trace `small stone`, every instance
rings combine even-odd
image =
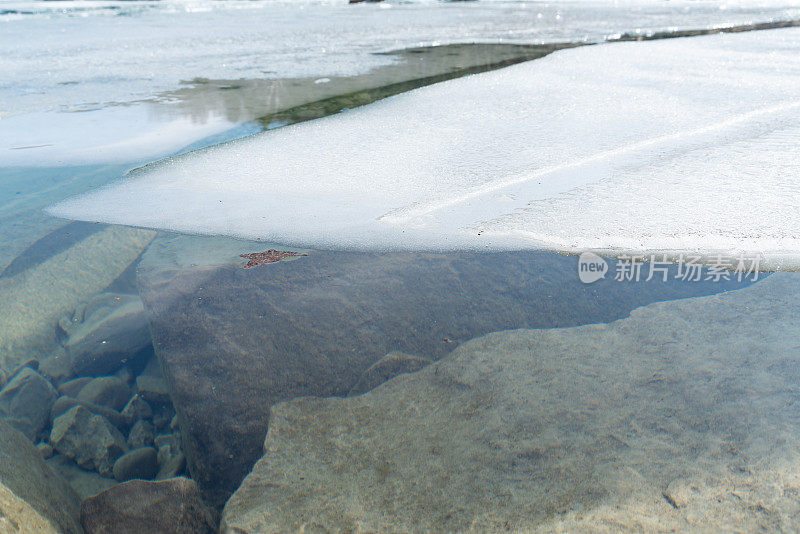
[[[681,508],[685,507],[693,501],[699,499],[702,495],[702,490],[697,484],[682,478],[672,480],[663,494],[664,499],[674,508]]]
[[[82,401],[108,407],[117,411],[122,410],[129,400],[132,394],[129,387],[121,380],[118,377],[106,376],[93,379],[82,388],[77,398]]]
[[[147,402],[155,404],[165,404],[170,402],[167,384],[162,377],[144,374],[137,377],[136,383],[139,395],[143,397]]]
[[[31,369],[38,372],[40,364],[39,360],[35,358],[31,358],[16,366],[11,372],[9,376],[11,380],[23,369]]]
[[[75,375],[72,370],[71,360],[63,347],[57,346],[48,357],[41,361],[38,372],[47,378],[53,383],[57,385],[61,384],[75,377]]]
[[[78,394],[85,385],[89,383],[92,379],[92,377],[81,377],[65,382],[58,387],[58,392],[62,395],[66,395],[70,397],[77,398]]]
[[[154,443],[156,447],[160,449],[165,446],[171,446],[175,450],[180,449],[180,435],[176,433],[174,434],[163,434],[159,435],[154,438]]]
[[[135,449],[143,447],[149,447],[153,445],[155,434],[155,427],[150,423],[143,420],[139,420],[132,426],[128,439],[128,445],[131,449]]]
[[[157,457],[157,451],[152,447],[143,447],[132,450],[119,458],[114,465],[113,470],[114,477],[117,481],[122,482],[134,479],[138,479],[149,480],[155,477],[159,469]]]
[[[53,447],[49,444],[44,442],[39,442],[36,446],[43,459],[46,459],[52,457],[54,453]]]
[[[126,364],[126,366],[121,367],[115,372],[113,376],[117,377],[125,383],[128,384],[132,383],[134,376],[130,368]]]
[[[151,419],[153,416],[152,408],[139,394],[135,394],[129,401],[122,411],[122,415],[133,419],[134,420],[140,420]]]
[[[99,415],[105,418],[113,425],[121,430],[125,430],[133,424],[135,419],[104,406],[100,406],[92,403],[85,402],[66,396],[61,396],[56,400],[51,409],[50,414],[50,422],[54,421],[56,418],[75,406],[82,406],[94,414]]]
[[[140,534],[144,532],[151,534],[211,534],[217,532],[217,524],[212,513],[202,501],[194,481],[186,478],[175,478],[156,482],[137,480],[125,482],[84,501],[81,510],[81,522],[86,534],[96,534],[113,532],[117,534]]]
[[[49,441],[58,452],[76,461],[79,466],[88,469],[95,470],[103,476],[112,476],[112,468],[117,459],[127,451],[127,445],[123,436],[108,420],[101,416],[92,414],[89,410],[82,406],[75,406],[55,419]]]
[[[56,391],[52,384],[30,367],[24,367],[18,371],[0,392],[0,415],[32,441],[35,442],[38,435],[46,428],[50,418],[50,409],[57,396]]]
[[[158,454],[159,470],[156,476],[157,481],[171,478],[184,474],[186,467],[186,456],[181,452],[174,452],[170,446],[160,448]]]
[[[171,404],[161,404],[155,412],[153,418],[153,422],[157,429],[164,431],[168,431],[170,423],[171,423],[175,416],[175,412]]]

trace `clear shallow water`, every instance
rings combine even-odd
[[[582,284],[577,257],[544,252],[458,253],[369,253],[297,249],[280,244],[194,236],[55,219],[42,212],[50,203],[106,184],[147,159],[148,150],[117,152],[119,164],[7,166],[0,170],[0,363],[10,384],[0,395],[0,408],[48,458],[47,463],[80,494],[60,501],[61,519],[40,502],[33,509],[68,531],[76,529],[76,503],[134,473],[115,466],[115,454],[85,458],[58,433],[77,417],[72,401],[60,401],[67,418],[54,423],[56,396],[73,397],[119,430],[126,449],[154,448],[157,472],[139,471],[142,478],[190,474],[209,504],[222,509],[223,525],[249,532],[308,528],[387,530],[594,530],[598,528],[794,530],[796,517],[797,373],[800,364],[796,338],[798,275],[784,272],[747,281],[679,280],[678,265],[649,281],[614,281],[620,264],[610,259],[606,279]],[[203,116],[208,108],[240,109],[230,103],[244,95],[242,111],[229,125],[257,115],[269,105],[254,101],[265,86],[222,90],[231,80],[192,84],[215,85],[211,99],[233,89],[238,97],[206,107],[181,96],[150,95],[175,101],[176,116]],[[158,150],[173,152],[246,134],[264,125],[247,125],[189,146],[196,133],[176,132],[174,145],[159,139]],[[308,254],[248,269],[241,254],[287,249]],[[104,397],[80,379],[113,375],[118,397]],[[27,501],[37,502],[9,471],[0,470],[0,482]],[[118,124],[107,107],[95,114],[101,141],[105,124]],[[144,4],[126,8],[132,17],[172,9]],[[126,408],[135,394],[146,400],[150,415]],[[20,447],[3,467],[24,465]],[[20,397],[20,375],[37,395]],[[53,394],[33,374],[61,389]],[[399,371],[416,371],[383,384]]]

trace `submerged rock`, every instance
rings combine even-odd
[[[170,402],[169,389],[163,377],[145,374],[142,374],[136,378],[136,384],[139,397],[140,396],[149,403],[156,404],[165,404]]]
[[[650,302],[723,289],[723,285],[645,283],[629,284],[605,280],[589,286],[579,282],[575,258],[536,252],[494,254],[362,253],[315,251],[307,256],[244,270],[237,255],[266,247],[239,242],[227,265],[218,259],[219,240],[182,237],[158,238],[144,254],[138,270],[138,283],[152,330],[155,349],[178,417],[190,472],[209,501],[220,505],[241,481],[261,453],[271,404],[298,396],[346,396],[369,367],[393,350],[439,358],[467,339],[505,328],[566,326],[612,320],[626,315],[633,307]]]
[[[104,375],[114,372],[151,343],[149,332],[141,300],[137,296],[112,293],[102,293],[92,298],[86,305],[79,307],[71,318],[62,319],[60,325],[69,336],[64,345],[70,355],[74,374],[79,376],[84,375]]]
[[[0,416],[28,437],[34,443],[37,437],[48,425],[50,418],[50,409],[57,396],[56,391],[52,384],[34,370],[28,367],[23,367],[16,374],[0,392]]]
[[[157,435],[153,442],[158,450],[158,455],[159,471],[155,479],[161,480],[181,475],[185,472],[186,466],[186,458],[182,451],[180,433]]]
[[[114,479],[102,476],[95,471],[91,471],[81,468],[71,459],[61,454],[57,454],[46,460],[47,465],[55,472],[65,479],[81,500],[99,493],[116,485],[117,483]]]
[[[49,443],[41,442],[36,445],[36,447],[40,454],[43,459],[47,459],[52,457],[54,453],[53,447]]]
[[[159,471],[156,475],[156,480],[163,480],[179,476],[184,474],[186,469],[186,457],[179,449],[175,449],[169,445],[159,447],[158,454]]]
[[[122,414],[110,408],[78,400],[71,397],[61,396],[56,400],[51,409],[51,422],[75,406],[82,406],[94,414],[101,416],[109,421],[112,425],[121,430],[125,430],[135,422],[131,417]]]
[[[20,354],[42,358],[48,356],[59,344],[55,334],[59,319],[92,295],[102,291],[133,263],[156,234],[154,231],[114,226],[107,226],[81,240],[68,249],[51,256],[41,263],[8,277],[0,277],[0,302],[5,303],[0,308],[0,367],[9,369],[18,363]]]
[[[119,458],[115,463],[113,467],[113,474],[115,479],[120,482],[136,479],[150,480],[156,476],[159,468],[157,455],[157,451],[152,447],[147,446],[132,450]]]
[[[93,414],[82,406],[75,406],[54,420],[50,438],[50,442],[57,451],[74,460],[81,467],[95,470],[103,476],[112,477],[112,468],[117,459],[127,451],[127,445],[124,437],[108,420],[101,416]]]
[[[116,411],[122,410],[126,406],[132,395],[130,388],[119,378],[110,376],[105,376],[96,378],[87,383],[80,391],[77,398],[80,401],[107,407]]]
[[[134,395],[123,409],[121,413],[124,417],[130,418],[135,421],[135,420],[150,419],[153,415],[152,407],[143,399],[141,395],[137,394]]]
[[[137,480],[125,482],[84,501],[81,510],[81,522],[86,534],[114,533],[119,534],[211,534],[217,532],[216,523],[210,510],[203,504],[196,486],[192,480],[184,478],[175,478],[167,480],[154,482]]]
[[[400,376],[365,394],[345,399],[304,397],[274,405],[263,456],[225,506],[221,531],[240,533],[318,531],[324,532],[529,531],[795,531],[800,529],[800,482],[795,473],[800,457],[800,414],[797,410],[797,384],[800,379],[800,275],[776,274],[748,288],[708,297],[653,304],[633,311],[630,317],[612,323],[560,329],[502,331],[461,344],[450,355],[416,373]]]
[[[71,397],[76,398],[83,387],[91,381],[92,381],[92,377],[79,377],[81,378],[76,378],[63,383],[58,387],[58,393],[61,395],[65,395]]]
[[[428,359],[396,351],[388,354],[367,369],[362,375],[347,395],[349,396],[358,395],[371,390],[383,383],[399,375],[418,371],[432,362]]]
[[[132,449],[136,449],[142,447],[148,447],[153,445],[153,441],[155,437],[155,427],[150,423],[143,420],[138,420],[133,426],[130,431],[127,442],[129,447]]]
[[[0,421],[0,532],[15,533],[46,532],[64,534],[74,534],[81,532],[78,522],[80,499],[60,476],[55,473],[45,463],[36,447],[22,434],[4,422]]]

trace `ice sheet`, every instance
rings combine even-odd
[[[119,106],[105,108],[88,113],[60,113],[36,112],[5,118],[0,125],[0,149],[3,153],[0,162],[4,166],[46,166],[81,165],[101,162],[146,163],[149,159],[171,155],[191,143],[232,127],[232,123],[220,116],[206,116],[199,122],[185,116],[153,116],[145,106]]]
[[[726,253],[770,252],[790,262],[800,259],[800,199],[798,142],[800,138],[800,29],[791,29],[646,42],[607,44],[560,51],[536,61],[427,87],[346,113],[261,134],[145,167],[120,183],[59,204],[50,211],[57,216],[207,234],[219,234],[314,247],[387,249],[522,248],[722,251]]]
[[[230,123],[185,117],[171,123],[153,119],[147,106],[172,101],[179,87],[192,87],[193,79],[219,80],[313,78],[356,76],[398,60],[397,56],[374,53],[423,45],[481,42],[531,43],[595,40],[624,32],[644,32],[674,28],[700,28],[800,18],[800,7],[794,0],[636,0],[551,2],[520,1],[442,2],[393,2],[347,6],[346,0],[257,0],[251,1],[165,0],[161,1],[69,0],[63,2],[3,1],[0,12],[0,166],[138,162],[163,157],[200,138],[234,126]],[[154,133],[164,143],[144,143],[144,138]],[[110,134],[119,150],[112,150],[106,139]],[[125,111],[103,112],[124,105]]]
[[[223,79],[351,76],[397,59],[377,52],[438,43],[491,42],[535,43],[592,39],[623,32],[732,25],[800,17],[800,7],[796,0],[671,0],[582,1],[562,2],[414,2],[350,5],[338,0],[329,2],[281,1],[167,1],[159,2],[3,2],[0,13],[0,118],[32,111],[85,111],[111,104],[154,98],[159,92],[176,89],[181,82],[198,78]]]

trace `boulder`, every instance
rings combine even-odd
[[[111,477],[113,466],[117,459],[127,451],[127,445],[123,436],[108,420],[101,416],[93,414],[82,406],[75,406],[54,420],[50,438],[50,442],[57,451],[74,460],[82,468],[95,470],[103,476]]]
[[[39,452],[28,438],[6,423],[0,421],[0,532],[14,533],[45,532],[68,534],[81,532],[78,522],[80,500],[64,480],[46,465]]]
[[[346,396],[369,367],[393,350],[439,358],[467,339],[499,329],[566,326],[609,321],[625,316],[635,307],[655,301],[714,292],[744,284],[680,283],[624,283],[606,279],[587,286],[579,281],[576,258],[543,252],[475,253],[379,253],[314,251],[303,257],[246,269],[237,254],[266,250],[269,246],[230,240],[221,245],[219,238],[172,237],[156,239],[144,254],[137,271],[139,287],[151,327],[155,348],[179,421],[190,472],[209,501],[221,505],[260,455],[272,404],[298,396]]]
[[[102,293],[92,298],[88,303],[78,308],[72,317],[62,319],[59,324],[69,336],[64,345],[70,355],[73,371],[77,375],[104,375],[112,373],[136,357],[138,353],[150,345],[150,336],[141,300],[135,295],[108,293]]]
[[[192,480],[184,478],[175,478],[156,482],[137,480],[125,482],[84,501],[81,510],[81,522],[86,534],[114,533],[119,534],[192,534],[217,533],[216,522],[212,513],[203,503],[196,486]]]
[[[119,458],[115,463],[113,469],[114,478],[118,481],[122,482],[134,479],[140,479],[149,480],[154,478],[158,472],[159,468],[157,455],[157,451],[152,447],[142,447],[130,451]]]
[[[432,362],[428,359],[417,356],[407,354],[397,351],[388,354],[369,367],[362,375],[350,391],[347,396],[362,394],[399,375],[418,371]]]
[[[77,399],[81,401],[107,407],[114,410],[119,411],[125,407],[132,395],[130,388],[119,378],[111,376],[105,376],[96,378],[87,383],[79,392]]]
[[[155,427],[150,422],[142,420],[138,420],[132,427],[129,434],[127,442],[129,447],[131,450],[143,447],[149,447],[153,445],[153,441],[155,437]]]
[[[38,436],[48,425],[50,418],[50,409],[57,396],[56,390],[50,382],[31,368],[25,367],[19,370],[0,392],[0,416],[28,437],[34,443]]]
[[[747,288],[711,296],[651,304],[616,322],[567,328],[510,330],[486,335],[460,345],[451,354],[413,374],[401,375],[362,395],[346,398],[303,397],[274,405],[262,457],[224,507],[221,532],[496,532],[500,531],[591,532],[599,530],[661,532],[723,532],[797,531],[800,527],[800,487],[795,468],[800,460],[800,413],[797,409],[797,385],[800,380],[800,275],[779,272]]]

